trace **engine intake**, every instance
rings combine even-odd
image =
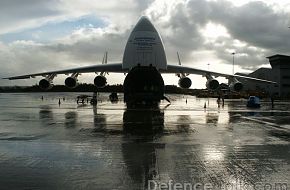
[[[181,88],[186,88],[186,89],[190,87],[192,83],[191,79],[187,77],[182,77],[184,78],[180,78],[178,83]]]
[[[65,85],[69,88],[74,88],[78,86],[78,83],[76,78],[74,77],[67,77],[65,80]]]
[[[39,83],[39,87],[44,90],[48,90],[52,88],[53,86],[52,81],[48,79],[44,78],[46,79],[41,79]]]
[[[206,85],[207,89],[214,90],[216,90],[219,86],[219,82],[215,79],[208,79],[206,83]]]
[[[94,80],[94,85],[99,88],[102,88],[106,86],[107,82],[107,80],[105,76],[99,75],[100,76],[96,76]]]
[[[228,86],[231,88],[229,89],[233,91],[240,92],[243,88],[243,84],[241,82],[237,81],[237,82],[232,83]]]

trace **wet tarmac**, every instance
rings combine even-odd
[[[127,189],[248,189],[290,189],[290,102],[276,102],[273,110],[270,101],[262,101],[261,109],[246,109],[246,100],[226,100],[224,106],[218,106],[215,99],[205,99],[192,96],[168,95],[171,105],[164,101],[159,108],[145,109],[127,109],[123,102],[111,103],[108,98],[109,94],[100,94],[100,101],[97,106],[86,104],[76,105],[76,98],[80,93],[23,93],[19,94],[0,94],[0,189]],[[57,105],[60,97],[61,104]],[[207,108],[203,108],[206,102]]]

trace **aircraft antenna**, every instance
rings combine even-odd
[[[185,72],[180,71],[180,74],[177,74],[178,77],[182,78],[188,75],[188,74],[183,73]],[[180,57],[178,51],[177,53],[178,63],[181,67],[181,62]]]
[[[181,65],[180,57],[178,52],[177,51],[177,56],[179,65]]]
[[[107,59],[108,53],[107,50],[104,54],[102,62],[102,64],[107,64]],[[101,76],[105,76],[105,75],[110,73],[102,71],[100,74]]]
[[[108,53],[107,50],[104,54],[102,62],[102,64],[107,64],[107,57]]]

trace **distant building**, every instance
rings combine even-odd
[[[278,92],[281,97],[290,97],[290,56],[282,55],[277,54],[269,57],[266,58],[268,58],[272,68],[274,77],[274,81],[277,81],[278,85],[279,83],[279,88]]]
[[[249,81],[245,82],[243,79],[243,81],[245,85],[245,90],[258,90],[263,91],[269,94],[270,96],[275,94],[276,95],[280,97],[290,97],[290,56],[276,54],[272,56],[268,57],[270,64],[272,68],[260,68],[253,72],[248,75],[248,76],[277,82],[277,84],[276,85],[265,83],[260,83]]]

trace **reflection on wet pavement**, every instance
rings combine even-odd
[[[215,99],[201,99],[189,96],[167,95],[173,101],[169,107],[166,102],[162,102],[159,107],[132,109],[127,109],[121,100],[113,105],[108,99],[109,94],[100,94],[101,101],[96,106],[86,105],[76,105],[75,100],[77,93],[57,93],[45,94],[36,93],[32,94],[0,94],[0,181],[1,189],[158,189],[158,187],[172,187],[179,183],[183,189],[201,189],[207,185],[211,185],[213,189],[272,189],[282,189],[289,186],[290,158],[290,102],[278,102],[272,111],[270,102],[264,101],[261,109],[247,109],[243,100],[227,100],[223,108],[217,106]],[[66,101],[58,106],[58,97],[66,96]],[[41,95],[45,95],[45,101],[40,100]],[[204,109],[205,101],[208,106]]]

